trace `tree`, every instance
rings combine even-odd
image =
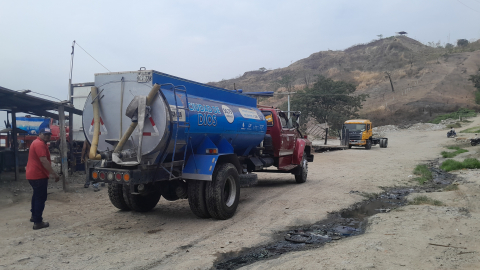
[[[380,38],[378,39],[382,39],[383,37],[383,35],[381,34],[376,36]]]
[[[469,41],[465,39],[461,39],[457,40],[457,46],[462,47],[467,46],[469,43]]]
[[[294,75],[290,74],[287,74],[283,76],[282,75],[281,79],[276,81],[276,84],[278,88],[282,87],[286,88],[287,92],[292,92],[294,88],[294,83],[295,79],[296,79]]]
[[[267,69],[264,67],[262,67],[258,69],[262,72],[265,72]]]
[[[318,76],[316,82],[310,87],[300,91],[295,94],[291,101],[292,109],[297,111],[301,111],[303,116],[311,117],[321,123],[327,123],[332,129],[340,129],[344,121],[350,118],[359,117],[358,112],[362,107],[362,103],[369,96],[365,94],[353,95],[356,89],[356,85],[342,81],[336,81],[322,76]]]
[[[478,104],[480,104],[480,68],[476,75],[470,75],[470,78],[468,80],[472,81],[472,84],[473,82],[475,88],[477,88],[477,91],[475,93],[475,102]]]

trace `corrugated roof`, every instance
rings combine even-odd
[[[45,99],[32,96],[28,94],[28,90],[21,92],[8,89],[0,86],[0,110],[13,110],[19,112],[58,119],[58,114],[48,111],[57,111],[59,106],[64,105],[65,112],[70,112],[75,114],[82,115],[82,111],[74,108],[73,106],[59,102],[56,102]],[[68,115],[65,116],[68,118]]]

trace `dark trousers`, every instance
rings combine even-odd
[[[47,200],[47,196],[48,178],[43,178],[45,179],[29,180],[28,180],[33,189],[33,194],[31,204],[31,208],[32,216],[34,223],[41,223],[43,220],[42,216],[44,208],[45,208],[45,201]]]

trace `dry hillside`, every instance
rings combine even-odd
[[[324,51],[315,53],[284,68],[263,71],[259,70],[246,72],[240,77],[209,84],[233,90],[233,85],[246,91],[286,91],[275,84],[284,76],[294,76],[295,89],[303,89],[305,85],[313,82],[316,75],[322,75],[333,79],[351,82],[357,85],[357,93],[366,93],[370,95],[365,103],[361,114],[366,117],[372,118],[379,124],[391,124],[401,122],[409,122],[429,119],[436,114],[453,111],[460,107],[479,108],[474,102],[474,95],[475,89],[468,79],[470,75],[476,74],[480,67],[480,41],[470,43],[468,47],[460,48],[456,47],[448,49],[431,47],[405,36],[396,36],[373,41],[367,44],[355,45],[343,51]],[[286,97],[276,96],[262,102],[279,105],[286,101]],[[386,72],[390,72],[395,92],[392,91]]]

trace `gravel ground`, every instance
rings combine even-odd
[[[364,199],[360,193],[378,193],[382,191],[380,187],[417,185],[411,176],[414,166],[439,158],[444,146],[461,143],[445,137],[446,131],[421,124],[418,129],[402,129],[383,131],[389,139],[388,148],[384,149],[377,146],[368,151],[361,148],[315,154],[315,161],[309,164],[309,175],[306,184],[296,184],[292,174],[259,174],[259,186],[241,189],[240,204],[234,217],[225,221],[198,218],[191,213],[186,200],[171,202],[162,199],[153,211],[146,213],[122,212],[111,205],[105,187],[98,192],[83,188],[83,176],[79,174],[67,182],[69,192],[63,192],[60,183],[51,183],[44,217],[50,224],[50,228],[34,231],[29,221],[31,189],[25,179],[18,182],[11,181],[8,173],[2,173],[0,184],[0,269],[211,269],[221,255],[270,242],[275,232],[285,230],[292,226],[312,224],[325,218],[329,212],[338,211]],[[442,201],[446,206],[412,205],[393,211],[372,216],[365,234],[330,243],[319,249],[289,253],[268,261],[262,261],[246,266],[243,269],[478,269],[480,246],[480,202],[480,175],[479,170],[464,170],[456,173],[464,180],[458,182],[458,191],[436,192],[422,194]],[[480,157],[479,147],[471,147],[463,143],[468,151],[457,158]],[[480,118],[476,118],[468,127],[480,125]]]

